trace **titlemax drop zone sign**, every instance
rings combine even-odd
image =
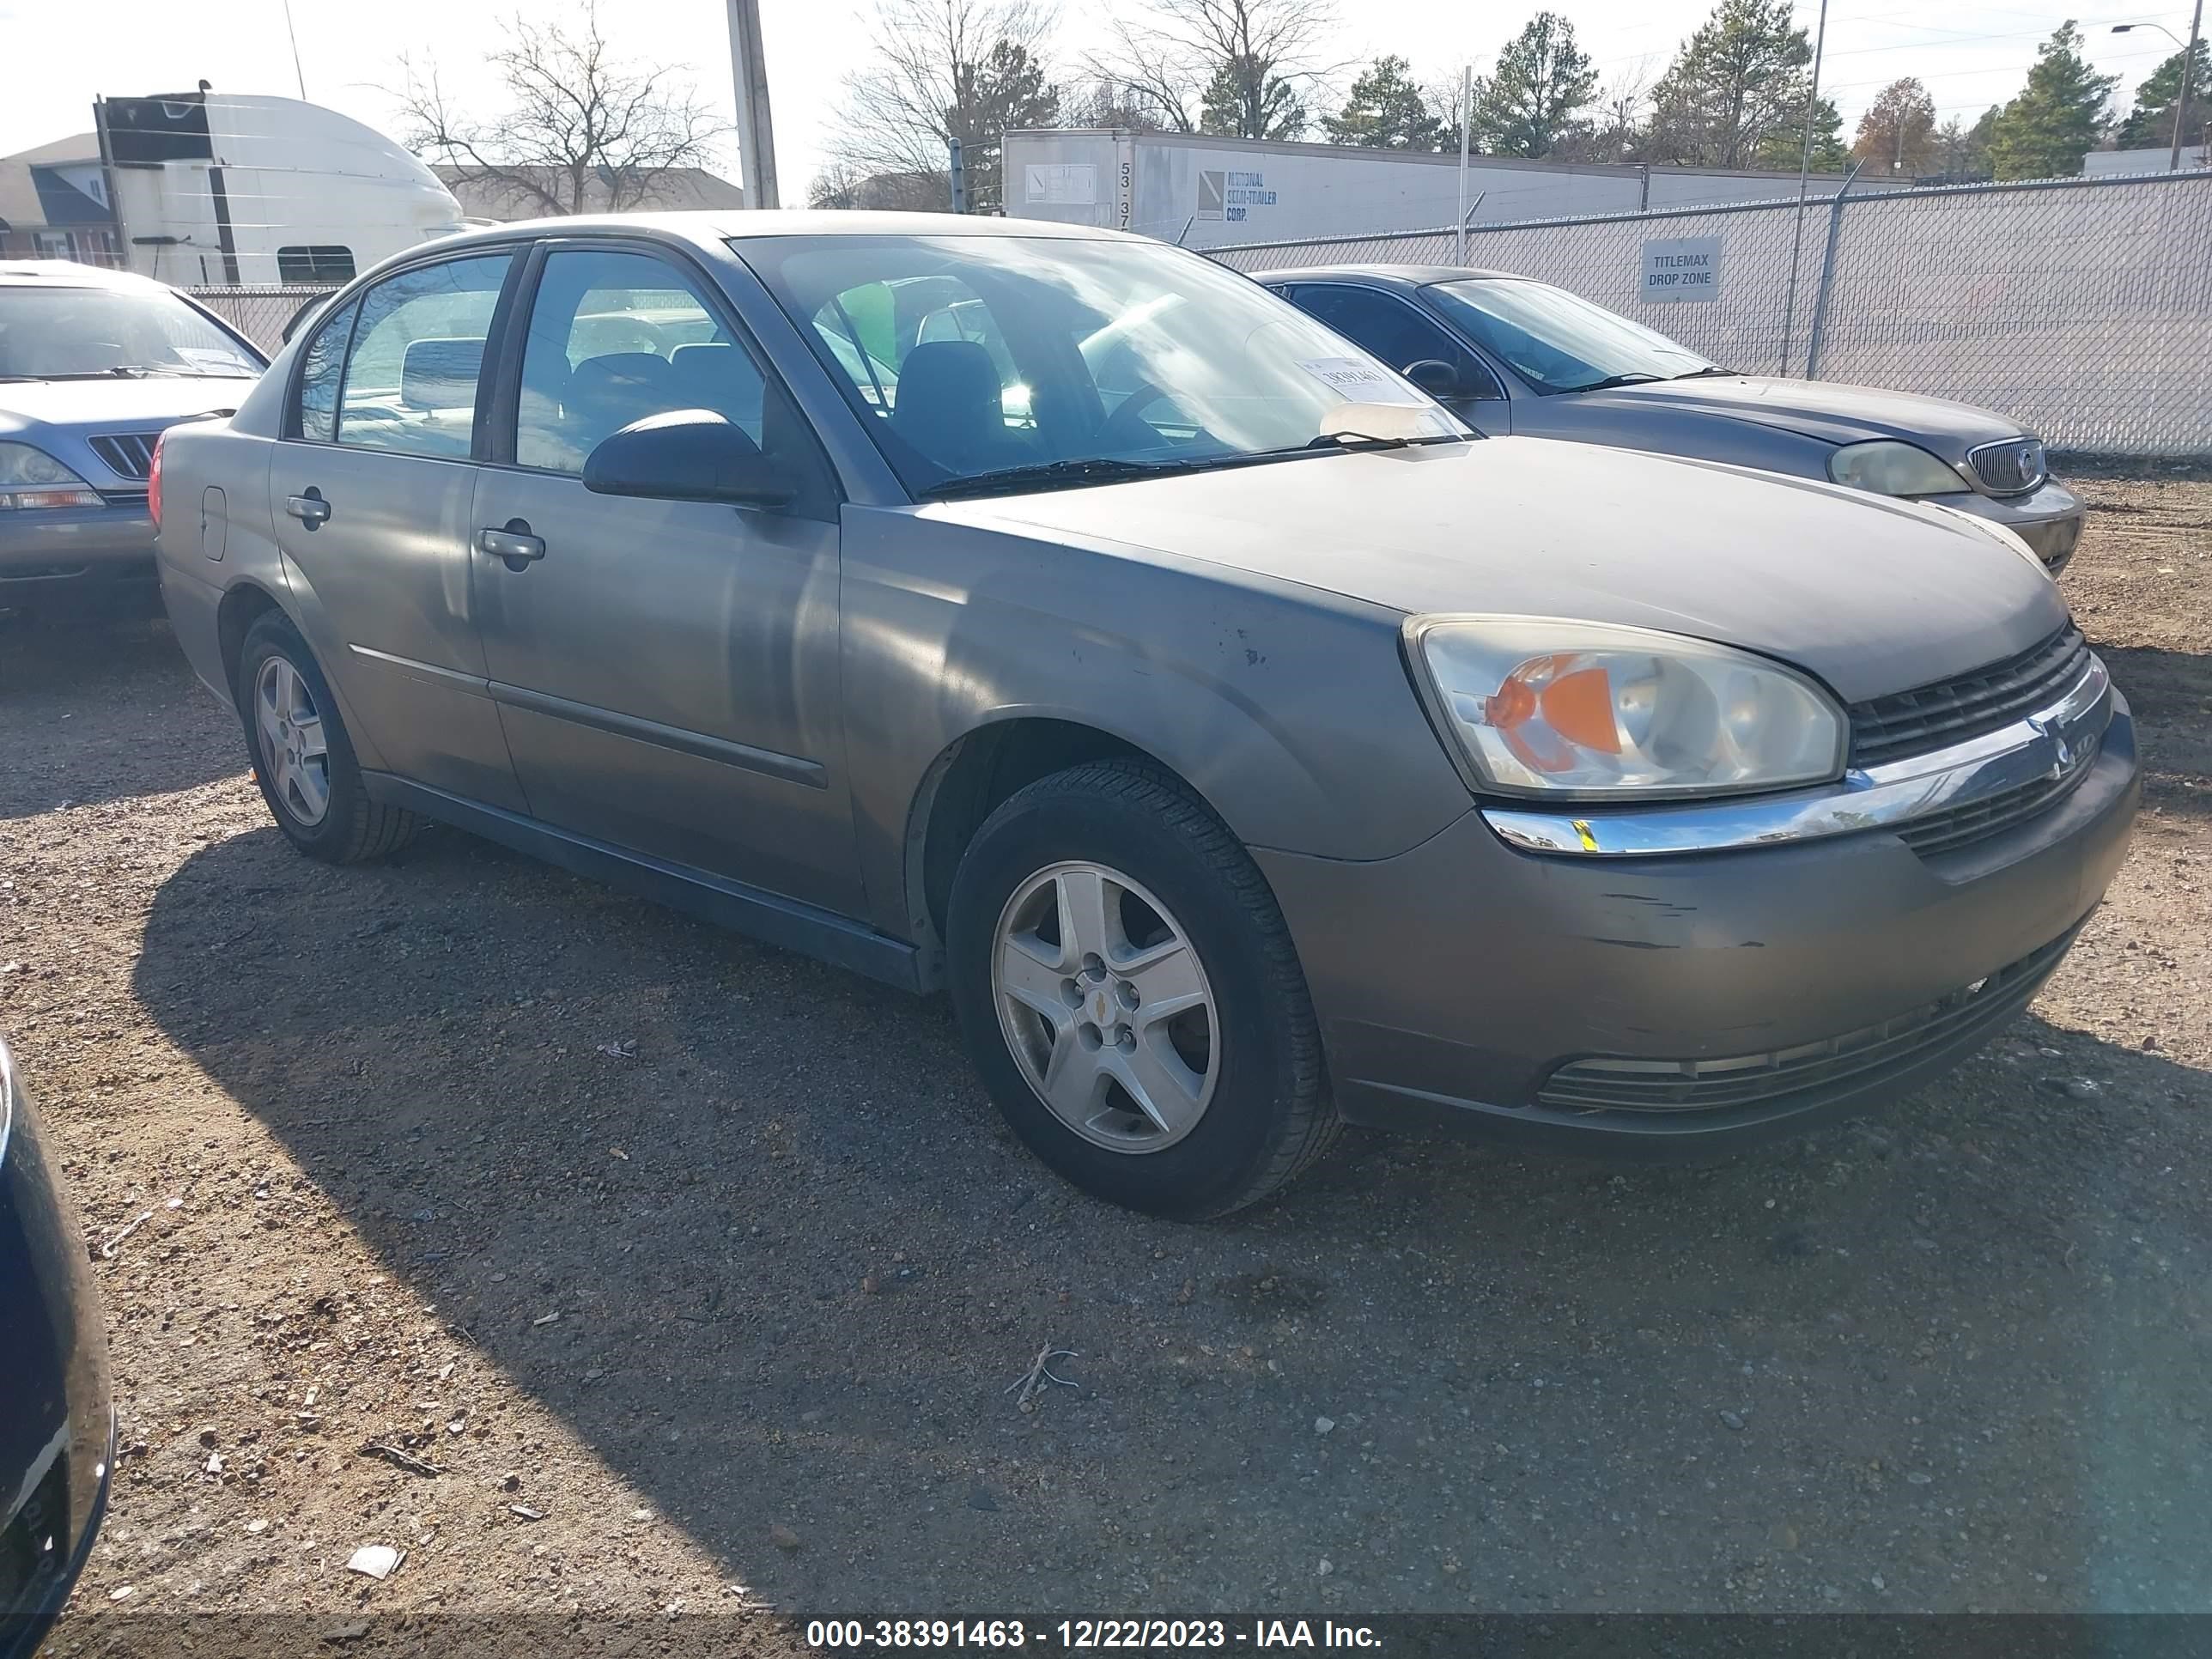
[[[1643,246],[1643,266],[1640,297],[1647,302],[1712,301],[1718,297],[1722,269],[1722,241],[1718,236],[1646,240]]]

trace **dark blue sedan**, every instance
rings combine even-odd
[[[91,1548],[106,1502],[114,1455],[114,1430],[103,1325],[84,1243],[71,1206],[58,1188],[10,1053],[0,1041],[0,1332],[7,1348],[0,1364],[0,1659],[28,1659],[58,1613]]]

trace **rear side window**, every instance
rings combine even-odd
[[[765,381],[750,356],[729,334],[687,277],[667,262],[650,255],[603,249],[573,249],[550,253],[539,277],[524,352],[514,459],[521,465],[577,475],[593,447],[636,420],[675,410],[702,409],[720,414],[762,446]]]
[[[353,252],[349,246],[333,245],[279,246],[277,255],[280,280],[285,283],[334,283],[350,281],[356,273]]]
[[[504,252],[412,269],[379,284],[362,295],[343,372],[336,436],[341,445],[448,459],[467,459],[472,452],[476,401],[490,323],[514,255]]]
[[[358,309],[358,301],[342,307],[318,328],[303,352],[300,384],[299,436],[310,441],[329,442],[335,436],[339,388],[347,347]]]

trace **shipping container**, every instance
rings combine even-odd
[[[1460,216],[1459,155],[1109,130],[1008,131],[1002,145],[1006,215],[1126,229],[1194,247],[1448,228]],[[1491,222],[1794,198],[1801,185],[1797,173],[1556,162],[1475,156],[1469,164],[1466,186],[1470,222]],[[1816,174],[1813,192],[1832,195],[1841,176]]]

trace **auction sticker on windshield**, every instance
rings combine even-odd
[[[1298,361],[1297,367],[1332,387],[1350,401],[1368,404],[1399,404],[1419,407],[1427,401],[1413,387],[1374,362],[1350,357],[1331,357]]]

